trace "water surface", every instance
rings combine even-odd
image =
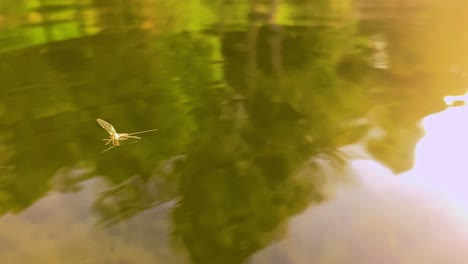
[[[466,93],[468,40],[462,27],[468,6],[462,2],[414,1],[408,4],[397,1],[336,0],[330,1],[185,1],[183,5],[168,0],[88,1],[57,0],[23,1],[3,0],[0,6],[0,263],[368,263],[464,263],[468,199],[466,195],[467,109],[461,96]],[[106,152],[103,139],[109,136],[96,121],[97,117],[112,123],[119,132],[132,132],[158,128],[156,132],[141,134],[142,140],[129,140]]]

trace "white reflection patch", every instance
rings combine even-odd
[[[422,123],[426,134],[417,145],[415,152],[415,168],[408,172],[405,176],[429,187],[449,199],[454,201],[458,206],[462,206],[464,211],[468,211],[468,107],[466,104],[458,107],[451,107],[442,112],[426,117]],[[444,99],[449,106],[456,102],[466,102],[468,98],[468,94],[461,96],[448,96]]]

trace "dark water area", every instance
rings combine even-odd
[[[218,1],[191,0],[183,2],[164,0],[88,1],[58,0],[3,0],[0,4],[0,264],[29,263],[393,263],[466,263],[468,198],[465,194],[468,150],[465,99],[468,64],[468,39],[463,26],[468,7],[465,2],[336,0],[328,1]],[[111,149],[102,139],[150,129],[159,129],[125,140]],[[95,120],[100,118],[116,127],[110,135]]]

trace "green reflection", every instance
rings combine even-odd
[[[318,168],[317,157],[326,156],[337,169],[347,164],[340,147],[360,142],[368,146],[368,151],[396,172],[411,168],[414,146],[422,135],[418,127],[419,120],[429,114],[443,109],[442,95],[461,91],[466,63],[446,49],[453,47],[445,32],[438,32],[447,40],[434,42],[428,31],[407,32],[407,20],[359,21],[350,16],[351,1],[300,1],[296,3],[269,1],[243,3],[192,1],[180,6],[169,1],[97,1],[47,1],[1,4],[7,14],[27,14],[26,22],[12,20],[10,26],[1,29],[0,38],[9,40],[0,44],[0,80],[3,88],[0,92],[0,214],[22,211],[52,191],[77,192],[82,182],[94,177],[102,177],[110,188],[98,194],[92,210],[99,218],[98,224],[107,227],[127,220],[168,201],[177,201],[172,217],[175,242],[186,248],[194,263],[242,263],[253,253],[281,237],[287,220],[311,204],[324,200],[323,186],[329,180]],[[158,132],[147,134],[134,144],[125,144],[101,155],[105,133],[94,121],[102,117],[124,132],[158,128]],[[448,15],[447,10],[429,9],[430,13]],[[424,40],[413,46],[414,32]],[[434,51],[446,60],[439,61],[431,56]]]
[[[204,115],[200,115],[198,123],[204,124],[204,131],[191,147],[181,173],[179,192],[183,198],[174,213],[176,234],[187,247],[195,263],[241,263],[253,253],[267,245],[277,237],[277,230],[288,218],[304,209],[309,203],[322,201],[323,177],[312,168],[306,178],[299,177],[299,172],[312,156],[327,152],[331,159],[341,160],[336,149],[354,142],[366,133],[365,127],[354,127],[346,124],[366,113],[368,106],[362,102],[366,95],[364,88],[343,79],[334,71],[338,59],[349,52],[359,52],[359,42],[344,42],[340,45],[330,45],[343,38],[348,37],[323,28],[295,27],[250,27],[250,32],[228,31],[223,32],[223,53],[225,60],[225,74],[229,91],[227,100],[220,106],[215,105],[217,100],[204,105]],[[287,48],[278,47],[275,42],[286,44]],[[310,45],[312,39],[315,43]]]

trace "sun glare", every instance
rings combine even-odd
[[[464,208],[468,212],[468,169],[468,105],[459,102],[468,102],[468,93],[461,96],[446,96],[445,101],[448,105],[452,105],[457,102],[458,107],[450,107],[444,111],[424,118],[422,124],[425,131],[425,135],[418,144],[415,151],[415,167],[406,175],[440,193],[447,198],[452,200]]]

